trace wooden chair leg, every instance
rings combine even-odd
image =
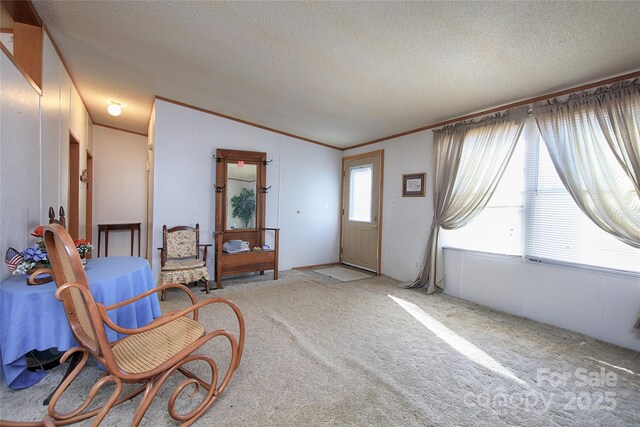
[[[166,289],[164,289],[163,291],[162,289],[161,296],[161,301],[165,301],[166,299]]]
[[[202,292],[206,292],[208,294],[210,293],[209,282],[209,280],[202,278],[203,279],[199,279],[196,283],[195,281],[196,285],[202,282],[204,286],[204,289],[201,289]]]

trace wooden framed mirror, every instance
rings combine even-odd
[[[265,209],[267,192],[266,181],[267,158],[264,152],[218,149],[215,156],[216,167],[216,280],[218,289],[222,287],[221,282],[223,275],[257,271],[264,275],[264,270],[274,270],[274,279],[278,278],[277,270],[278,260],[278,229],[265,228]],[[249,244],[249,251],[238,253],[228,253],[223,250],[223,245],[230,240],[240,240]],[[275,244],[273,248],[265,246],[265,231],[272,231],[275,235]]]
[[[216,231],[238,235],[239,240],[247,240],[259,229],[264,228],[265,210],[266,157],[266,153],[235,150],[217,149],[216,154]],[[250,240],[256,245],[261,242]]]

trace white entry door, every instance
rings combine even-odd
[[[379,273],[380,215],[380,206],[382,151],[363,155],[354,156],[343,159],[343,185],[341,262],[375,272]]]

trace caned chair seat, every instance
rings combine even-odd
[[[171,322],[148,331],[126,337],[115,345],[112,349],[117,365],[122,371],[133,374],[150,371],[171,358],[204,335],[204,327],[199,323],[186,317],[179,317]]]
[[[163,271],[168,271],[197,268],[205,266],[205,261],[198,259],[174,259],[168,260],[162,268]]]

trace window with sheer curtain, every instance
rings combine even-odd
[[[443,240],[444,246],[493,253],[513,255],[522,255],[524,200],[524,188],[525,175],[524,171],[525,149],[525,130],[517,143],[508,166],[490,201],[483,211],[470,223],[463,227],[453,230],[443,230]]]
[[[626,271],[640,272],[640,250],[625,244],[597,227],[578,207],[562,183],[556,172],[546,147],[533,121],[529,119],[503,177],[487,207],[473,222],[457,230],[443,230],[444,247],[526,257],[537,261],[575,264]]]

